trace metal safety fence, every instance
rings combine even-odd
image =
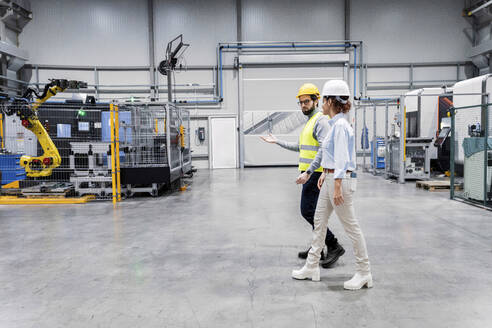
[[[36,102],[16,101],[3,101],[0,117],[0,182],[2,199],[0,203],[15,204],[34,203],[42,198],[48,202],[85,202],[91,199],[120,201],[142,191],[156,197],[160,189],[179,180],[191,171],[191,158],[189,134],[189,112],[168,104],[153,104],[83,103],[79,101],[46,102],[32,110]]]
[[[146,103],[128,103],[119,105],[119,128],[115,129],[119,132],[119,150],[121,162],[121,183],[125,196],[130,197],[139,192],[144,192],[156,197],[162,188],[173,184],[191,172],[190,123],[189,111],[178,107],[172,104]]]

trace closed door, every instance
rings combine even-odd
[[[238,154],[237,145],[237,137],[236,118],[210,118],[211,149],[212,158],[211,167],[212,169],[227,168],[237,168],[237,152]]]

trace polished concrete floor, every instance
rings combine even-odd
[[[302,267],[303,261],[296,258],[297,252],[307,246],[311,237],[309,227],[299,216],[300,187],[294,184],[296,173],[294,168],[259,168],[240,170],[198,171],[188,191],[157,198],[142,198],[123,201],[115,210],[110,203],[64,206],[0,206],[0,327],[266,327],[492,327],[492,212],[447,199],[448,193],[431,193],[415,188],[414,182],[403,185],[361,173],[355,206],[367,241],[375,284],[374,288],[357,291],[344,291],[342,285],[355,271],[351,246],[335,215],[329,224],[348,251],[334,268],[322,270],[321,282],[295,281],[290,276],[292,269]]]

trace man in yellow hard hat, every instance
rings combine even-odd
[[[331,127],[329,121],[329,117],[321,113],[317,108],[320,96],[319,90],[314,84],[306,83],[301,86],[297,94],[298,102],[304,115],[306,115],[308,119],[302,131],[298,142],[288,142],[278,139],[272,135],[259,137],[264,141],[270,143],[274,143],[286,149],[299,152],[299,165],[298,167],[301,172],[296,181],[299,184],[303,183],[301,198],[301,213],[305,220],[314,228],[314,218],[319,192],[317,185],[318,180],[322,172],[321,161],[321,153],[317,154],[320,146],[319,142],[323,141]],[[327,228],[325,243],[327,247],[327,253],[322,256],[321,265],[325,268],[332,266],[345,251],[339,243],[331,231]],[[304,259],[308,257],[309,248],[307,251],[299,252],[298,257]]]

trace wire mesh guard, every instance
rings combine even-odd
[[[136,192],[147,192],[155,196],[160,188],[176,181],[185,174],[191,172],[190,125],[189,112],[169,104],[161,105],[150,104],[138,104],[119,106],[120,124],[119,131],[121,170],[121,182],[127,197]]]
[[[399,127],[398,118],[399,110],[397,102],[393,101],[375,102],[369,101],[365,102],[359,101],[354,103],[353,116],[353,125],[356,141],[357,167],[362,169],[363,172],[370,172],[374,175],[384,174],[392,176],[399,173],[399,168],[398,150],[399,144]]]
[[[102,200],[132,196],[137,192],[149,192],[153,197],[157,195],[160,188],[173,182],[191,170],[191,156],[189,146],[189,116],[188,112],[166,104],[157,105],[135,104],[130,105],[90,104],[64,102],[60,103],[45,103],[33,112],[26,100],[16,100],[2,104],[0,164],[2,195],[13,195],[23,197],[47,196],[54,197],[74,197],[90,195]],[[115,178],[120,178],[120,189]]]
[[[459,107],[453,108],[451,135],[454,135],[454,148],[452,144],[451,167],[451,180],[453,185],[451,188],[451,198],[457,198],[492,208],[492,125],[490,112],[492,108],[490,105],[482,105]]]

